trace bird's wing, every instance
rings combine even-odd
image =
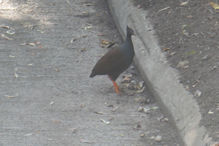
[[[124,55],[122,53],[119,49],[120,48],[114,48],[111,50],[102,57],[96,64],[93,70],[93,73],[94,71],[96,75],[101,75],[108,74],[116,72],[119,72],[123,70],[123,66],[126,66],[126,61]]]

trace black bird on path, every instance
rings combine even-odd
[[[131,38],[132,35],[134,35],[134,31],[130,28],[127,25],[127,34],[126,39],[119,47],[115,47],[106,53],[96,64],[93,69],[91,75],[90,73],[90,77],[94,77],[96,75],[108,75],[108,76],[113,83],[115,90],[116,93],[119,94],[119,88],[116,82],[115,82],[119,75],[128,68],[131,64],[133,60],[133,58],[135,54],[133,44]]]

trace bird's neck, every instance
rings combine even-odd
[[[131,57],[132,58],[134,54],[134,50],[131,38],[131,35],[127,35],[126,39],[122,46],[121,45],[121,50],[127,57]]]
[[[130,49],[133,49],[133,46],[131,36],[130,34],[127,34],[125,42],[125,45],[129,46],[126,48]]]

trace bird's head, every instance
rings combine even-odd
[[[131,28],[127,26],[127,35],[132,36],[130,35],[134,35],[134,32],[132,28],[131,30]]]

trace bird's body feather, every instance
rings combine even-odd
[[[135,53],[134,52],[134,48],[132,42],[131,37],[134,33],[133,30],[128,27],[127,28],[127,34],[125,42],[118,47],[115,47],[108,52],[97,62],[92,71],[90,75],[90,77],[94,77],[96,75],[108,75],[112,81],[114,85],[116,93],[119,93],[119,89],[118,86],[115,81],[121,73],[127,69],[130,65],[131,64]]]
[[[119,48],[120,47],[115,47],[107,53],[97,62],[92,71],[91,76],[91,77],[97,75],[108,75],[113,79],[111,80],[116,80],[116,79],[124,70],[128,68],[132,61],[127,61],[127,58]]]

